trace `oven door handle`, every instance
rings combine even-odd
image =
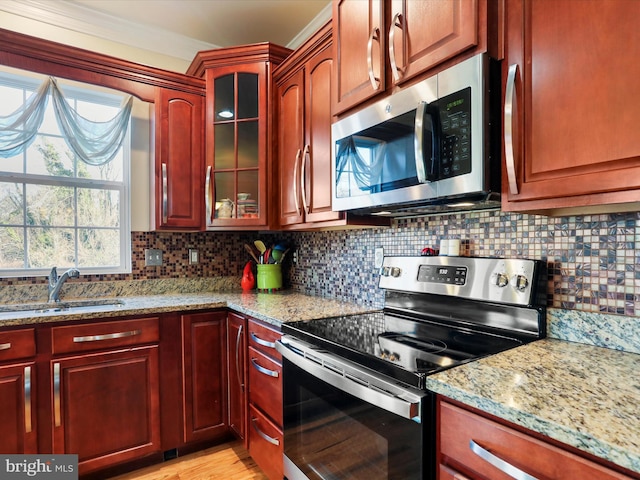
[[[366,371],[354,363],[324,351],[320,352],[311,346],[284,336],[276,344],[276,348],[284,358],[311,375],[324,382],[363,401],[376,406],[407,419],[421,423],[421,402],[426,393],[403,388],[386,380],[370,371]]]

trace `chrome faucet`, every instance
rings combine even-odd
[[[71,268],[65,272],[59,277],[58,276],[56,267],[53,267],[50,273],[48,280],[48,291],[49,295],[48,302],[60,302],[59,294],[62,287],[66,281],[70,278],[79,278],[80,274],[79,270],[75,268]]]

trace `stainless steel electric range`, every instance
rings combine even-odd
[[[282,326],[283,336],[277,347],[283,356],[285,477],[289,480],[306,479],[435,479],[435,436],[434,395],[425,389],[425,380],[428,375],[545,337],[545,275],[543,262],[531,260],[458,257],[385,257],[379,273],[379,287],[385,289],[385,309],[381,312],[288,323]]]

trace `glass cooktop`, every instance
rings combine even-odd
[[[424,377],[435,372],[475,359],[521,345],[521,340],[485,332],[479,332],[427,320],[405,318],[382,312],[372,313],[286,323],[282,327],[282,331],[338,354],[367,367],[417,387],[424,388]]]

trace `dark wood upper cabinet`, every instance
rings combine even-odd
[[[640,31],[637,20],[640,16],[640,2],[621,0],[609,0],[605,2],[577,2],[572,0],[538,1],[508,0],[506,4],[507,22],[506,58],[503,63],[504,123],[505,168],[503,172],[503,211],[539,211],[547,213],[563,213],[562,209],[579,207],[590,212],[637,210],[640,197],[640,145],[637,141],[637,126],[640,122],[640,110],[631,106],[640,95]]]
[[[204,202],[206,230],[226,230],[267,229],[274,223],[275,165],[272,156],[272,75],[273,68],[291,53],[289,49],[268,43],[258,44],[204,51],[197,54],[187,73],[206,78],[205,149],[205,160],[202,174],[205,184]]]
[[[333,0],[333,43],[335,64],[336,94],[333,113],[337,115],[425,73],[465,52],[470,56],[495,46],[496,28],[489,29],[497,11],[497,2],[492,0]]]
[[[331,24],[322,29],[300,50],[295,53],[275,74],[277,84],[276,103],[278,126],[277,156],[280,175],[280,226],[300,225],[306,223],[339,220],[343,214],[331,210],[331,111],[333,61],[331,45]]]
[[[154,190],[155,194],[155,226],[156,230],[167,229],[177,229],[200,230],[204,228],[203,206],[204,202],[204,185],[202,176],[204,155],[203,128],[204,118],[204,96],[160,88],[159,87],[155,104],[156,117]]]

